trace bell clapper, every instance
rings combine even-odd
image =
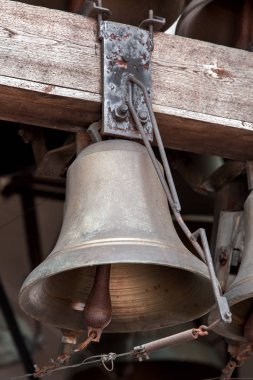
[[[86,303],[83,314],[85,323],[87,327],[88,331],[88,338],[95,342],[99,342],[103,329],[110,323],[112,314],[111,300],[110,295],[109,286],[110,278],[110,274],[111,264],[101,265],[96,267],[96,272],[94,282]]]

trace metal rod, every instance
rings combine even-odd
[[[102,126],[101,119],[100,121],[92,123],[87,130],[87,133],[90,135],[92,142],[93,143],[102,141],[102,137],[100,133],[100,131]]]
[[[221,320],[226,323],[231,323],[232,321],[232,315],[230,311],[226,297],[222,296],[218,280],[217,279],[214,269],[211,255],[205,230],[203,228],[199,228],[194,234],[193,232],[193,236],[197,238],[199,236],[201,240],[209,273],[211,280],[214,296],[218,307]]]
[[[153,112],[145,86],[138,80],[133,76],[129,74],[129,79],[138,85],[141,85],[142,90],[145,91],[143,96],[147,95],[147,105],[150,115],[151,121],[154,127],[154,131],[164,167],[165,172],[170,188],[168,185],[164,177],[156,158],[150,143],[144,131],[141,123],[133,105],[132,96],[132,92],[129,87],[129,100],[127,101],[130,111],[143,140],[159,178],[165,192],[167,196],[169,203],[174,215],[177,222],[203,261],[205,261],[205,256],[201,247],[193,236],[191,232],[187,226],[184,222],[180,213],[181,208],[176,190],[169,166],[169,165],[163,145],[159,131]],[[131,87],[131,84],[128,85]]]
[[[132,91],[129,91],[130,96],[129,97],[128,106],[134,120],[141,135],[145,145],[159,178],[163,188],[166,194],[169,201],[170,205],[174,205],[174,202],[170,191],[168,187],[165,179],[162,173],[161,169],[150,145],[147,137],[142,127],[142,125],[136,112],[132,102]]]
[[[150,39],[151,47],[151,51],[155,50],[154,49],[154,28],[153,24],[150,23],[149,27]],[[149,12],[149,19],[153,19],[154,15],[154,13],[152,9],[150,9]]]
[[[170,189],[172,195],[176,210],[179,212],[181,211],[181,208],[179,200],[173,179],[169,165],[164,147],[162,141],[159,131],[157,123],[152,109],[152,105],[146,88],[141,81],[134,77],[131,73],[128,77],[129,80],[135,83],[142,89],[147,105],[147,106],[151,120],[151,122],[154,128],[154,132],[157,143],[163,164],[165,172]],[[142,126],[141,124],[141,129],[143,130]],[[138,127],[139,131],[141,130]]]
[[[234,358],[230,358],[230,359],[227,364],[225,368],[223,369],[220,377],[219,380],[230,380],[232,375],[233,375],[234,371],[236,368],[238,364]]]
[[[142,82],[137,79],[130,73],[128,77],[129,81],[129,89],[128,93],[129,97],[127,101],[130,111],[143,140],[159,178],[167,197],[176,220],[183,231],[203,261],[207,264],[215,298],[221,320],[226,323],[231,323],[231,315],[226,298],[221,296],[220,288],[215,273],[209,248],[208,243],[204,229],[201,229],[194,234],[191,233],[184,221],[180,213],[181,209],[175,186],[161,137],[159,130],[153,111],[151,102],[147,91]],[[151,121],[161,157],[168,183],[166,181],[154,154],[153,150],[143,128],[133,104],[133,95],[131,89],[131,81],[142,89],[145,98]],[[203,245],[203,249],[197,241],[197,236],[200,236]]]
[[[150,353],[157,350],[165,348],[169,346],[173,346],[189,342],[194,340],[198,338],[199,335],[196,333],[194,329],[190,329],[190,330],[185,331],[163,338],[150,342],[143,344],[140,346],[134,347],[134,353],[135,351],[138,355],[138,352],[145,353]]]
[[[97,37],[100,42],[102,40],[101,27],[101,23],[103,19],[102,14],[103,13],[98,13],[97,20],[98,22],[98,26]],[[102,7],[102,0],[97,0],[97,5],[100,7]]]
[[[32,359],[24,341],[24,339],[18,325],[11,306],[6,293],[0,277],[0,305],[7,325],[10,331],[13,340],[20,356],[24,368],[27,373],[34,373],[34,365]]]
[[[177,208],[171,193],[170,188],[169,188],[158,163],[150,143],[143,129],[142,125],[140,121],[133,105],[131,91],[129,91],[129,97],[128,106],[133,118],[140,133],[150,157],[157,173],[160,181],[167,197],[171,208],[177,222],[183,231],[186,236],[189,240],[203,261],[205,261],[205,256],[201,247],[193,236],[191,232],[186,225],[183,220],[178,207]],[[164,169],[169,166],[166,155],[164,150],[165,158],[163,155],[162,160],[163,164],[165,164]],[[170,177],[170,183],[172,183],[176,193],[176,191],[172,176]],[[156,141],[160,143],[159,139]]]

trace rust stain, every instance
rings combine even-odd
[[[121,68],[127,69],[128,64],[127,63],[124,59],[119,59],[115,62],[116,64],[117,65]]]
[[[116,35],[118,34],[112,33],[109,35],[109,39],[112,40],[114,40],[121,41],[121,40],[120,36]]]
[[[232,74],[228,71],[222,68],[212,68],[211,70],[216,74],[219,79],[230,78],[232,78]]]
[[[54,89],[54,86],[50,85],[46,86],[45,85],[44,92],[49,93]]]
[[[204,68],[204,73],[207,77],[216,79],[227,82],[233,82],[234,80],[232,73],[225,69],[221,67],[219,67],[217,62],[214,62],[210,64],[206,64],[202,67]]]

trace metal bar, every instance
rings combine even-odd
[[[175,206],[177,212],[181,212],[181,208],[179,200],[171,172],[169,165],[164,147],[162,141],[158,126],[154,114],[149,96],[146,88],[141,81],[134,77],[131,73],[128,77],[128,79],[136,84],[142,89],[150,116],[152,125],[154,129],[154,132],[157,143],[161,157],[164,167],[165,172],[168,182]],[[143,130],[141,123],[141,129]],[[139,131],[141,130],[138,127]],[[149,143],[150,147],[152,146]]]
[[[126,99],[130,111],[144,142],[164,190],[166,194],[176,220],[188,239],[192,244],[199,255],[207,264],[213,289],[214,295],[221,319],[225,323],[231,323],[231,313],[229,309],[228,303],[226,298],[221,296],[221,294],[218,281],[216,277],[213,265],[208,243],[204,229],[200,229],[193,235],[185,223],[180,213],[181,208],[179,202],[175,186],[165,151],[162,141],[157,123],[153,112],[152,105],[145,87],[142,83],[131,74],[128,76],[129,82],[129,89],[128,93],[129,99]],[[133,104],[133,95],[131,87],[131,82],[133,82],[143,90],[144,95],[147,105],[159,150],[168,182],[168,185],[165,179],[157,161],[150,143],[145,133]],[[203,250],[199,244],[196,237],[199,235],[202,238]]]
[[[169,346],[174,346],[180,344],[186,343],[193,340],[197,339],[199,335],[198,335],[194,329],[190,329],[167,337],[143,344],[140,346],[134,347],[134,351],[138,356],[138,353],[144,353],[144,354],[153,352],[154,351],[165,348]]]
[[[170,205],[174,205],[174,201],[171,194],[170,190],[167,185],[167,184],[160,167],[154,154],[152,148],[144,131],[142,127],[142,125],[140,121],[133,105],[132,98],[132,92],[130,88],[129,89],[129,99],[128,103],[129,109],[135,122],[138,129],[141,135],[145,145],[159,178],[167,197],[169,201]]]
[[[149,26],[150,39],[151,45],[151,51],[155,50],[154,49],[154,27],[151,23]],[[149,12],[149,19],[152,19],[154,17],[154,13],[152,9],[150,9]]]
[[[197,238],[199,236],[201,240],[203,248],[203,251],[205,255],[206,263],[208,267],[209,273],[211,280],[214,295],[219,312],[220,317],[221,321],[225,322],[226,323],[231,323],[232,321],[232,315],[230,311],[226,297],[222,296],[221,293],[219,283],[216,276],[214,269],[211,255],[206,234],[205,229],[201,228],[194,233],[192,235]]]
[[[173,190],[173,195],[171,194],[171,190],[168,186],[162,172],[160,167],[157,161],[150,143],[143,129],[142,125],[140,121],[133,105],[132,97],[131,84],[129,84],[129,100],[127,101],[130,111],[143,140],[151,159],[159,178],[165,192],[167,196],[169,203],[174,215],[177,222],[203,261],[205,261],[205,256],[201,247],[198,243],[195,238],[192,237],[192,234],[184,222],[180,213],[181,207],[178,198],[176,190],[169,166],[159,131],[152,109],[152,105],[149,104],[149,99],[147,96],[147,104],[151,119],[152,123],[155,121],[155,124],[153,125],[156,138],[158,146],[162,146],[161,151],[159,149],[164,167],[166,173],[167,179]],[[134,83],[139,85],[139,81],[135,79]],[[145,88],[144,88],[146,95],[148,95]]]
[[[13,340],[16,346],[23,364],[24,369],[28,373],[34,373],[34,366],[33,361],[27,348],[14,315],[12,308],[10,304],[6,293],[0,277],[0,305],[7,325],[10,331]],[[28,374],[27,378],[31,377]]]
[[[236,361],[235,361],[232,359],[230,359],[226,367],[223,369],[220,377],[219,380],[230,380],[232,375],[233,375],[235,369],[237,365]]]

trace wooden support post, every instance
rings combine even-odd
[[[67,129],[87,126],[101,117],[101,67],[100,44],[97,40],[97,25],[95,20],[62,11],[33,6],[9,0],[0,0],[0,119],[51,128]],[[212,154],[239,160],[253,160],[253,76],[252,53],[177,36],[173,36],[158,32],[155,36],[155,49],[152,56],[153,106],[158,121],[165,146],[172,148],[204,154]]]

